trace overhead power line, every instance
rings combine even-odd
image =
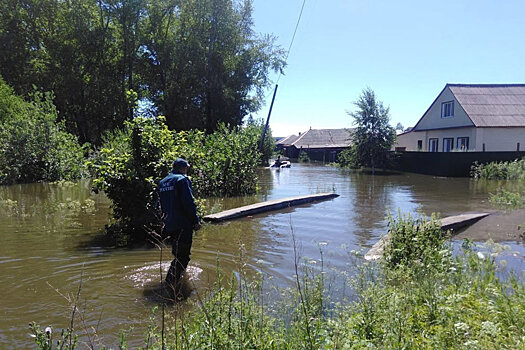
[[[306,2],[306,0],[303,0],[302,6],[299,14],[291,41],[286,55],[285,61],[287,62],[289,56],[296,36],[297,32],[302,16]],[[281,71],[277,80],[276,84],[278,84],[279,81],[281,76],[283,75],[282,71]]]

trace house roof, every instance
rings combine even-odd
[[[439,94],[416,124],[410,131],[417,131],[417,126],[421,122],[444,91],[448,88],[476,127],[525,127],[525,84],[447,84]]]
[[[476,127],[525,127],[525,84],[447,84],[457,100],[472,121]]]
[[[276,144],[286,145],[290,145],[291,144],[295,141],[297,140],[298,136],[294,135],[290,135],[277,141]]]
[[[299,136],[292,144],[293,145],[298,148],[340,148],[349,147],[352,143],[350,134],[353,129],[310,129]]]

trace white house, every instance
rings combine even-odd
[[[488,152],[497,151],[525,151],[525,84],[447,84],[413,128],[406,132],[399,135],[395,146],[396,150],[437,152],[468,151]]]

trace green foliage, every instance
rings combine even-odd
[[[504,189],[498,189],[497,193],[491,193],[489,199],[489,200],[494,206],[502,208],[515,209],[525,207],[525,197],[520,192],[516,192],[508,191]]]
[[[135,0],[131,1],[63,0],[6,0],[0,2],[0,73],[22,96],[31,93],[33,83],[41,90],[54,92],[56,105],[69,130],[77,135],[82,142],[101,143],[101,135],[106,131],[121,127],[124,121],[132,119],[137,102],[146,100],[153,103],[153,109],[166,116],[168,127],[176,130],[198,128],[212,132],[222,122],[232,125],[240,125],[244,116],[260,108],[264,97],[264,89],[270,84],[269,72],[284,68],[284,51],[275,44],[275,37],[258,35],[253,29],[252,1],[210,0]]]
[[[231,125],[240,125],[244,116],[259,109],[264,97],[264,88],[269,85],[269,70],[279,71],[284,65],[284,51],[275,46],[275,38],[271,36],[259,36],[253,30],[252,7],[251,1],[211,0],[182,0],[173,9],[167,1],[152,1],[148,8],[152,15],[145,20],[145,36],[144,45],[149,72],[148,79],[151,91],[151,98],[162,113],[167,116],[167,122],[170,128],[182,129],[203,128],[211,133],[221,122]],[[157,77],[169,77],[168,83]]]
[[[94,175],[93,185],[96,190],[102,190],[112,200],[113,216],[116,221],[107,231],[116,238],[119,244],[126,244],[128,238],[132,241],[144,241],[146,236],[145,226],[155,226],[158,222],[157,216],[154,206],[157,198],[155,181],[167,175],[171,166],[170,162],[177,157],[180,149],[175,143],[172,133],[164,123],[164,119],[160,117],[155,119],[149,118],[137,118],[125,124],[126,130],[108,135],[108,142],[99,151],[96,156],[86,163]]]
[[[285,291],[266,293],[262,287],[268,282],[260,275],[250,280],[247,276],[244,263],[240,262],[238,273],[226,283],[218,267],[216,282],[205,295],[198,295],[194,300],[190,299],[191,315],[187,314],[187,305],[180,307],[179,311],[165,314],[165,332],[162,338],[158,311],[147,328],[145,347],[149,349],[301,349],[484,349],[522,349],[525,345],[525,286],[522,280],[512,274],[502,273],[502,268],[494,259],[474,250],[471,244],[466,244],[456,258],[452,258],[451,248],[446,248],[446,259],[430,259],[426,266],[415,263],[391,268],[386,265],[357,261],[357,275],[349,278],[343,274],[335,277],[353,287],[351,299],[334,302],[328,296],[329,287],[324,270],[316,272],[306,263],[300,264],[296,286]],[[45,335],[35,339],[39,349],[44,349]],[[401,218],[397,224],[407,227],[416,221],[409,219],[404,225]],[[434,228],[430,225],[428,233],[432,235]],[[121,348],[125,348],[125,341],[121,339]]]
[[[34,338],[38,350],[50,350],[54,349],[61,350],[73,350],[77,348],[78,342],[78,334],[74,334],[68,329],[62,330],[60,335],[58,339],[54,342],[54,335],[51,327],[47,327],[43,331],[40,326],[34,322],[31,322],[29,325],[31,333],[30,335]]]
[[[302,150],[299,153],[298,157],[298,161],[302,163],[305,163],[310,162],[310,159],[307,152]]]
[[[355,145],[353,145],[349,148],[344,150],[339,153],[337,157],[337,163],[340,167],[345,168],[347,168],[356,169],[360,167],[358,163],[357,162],[356,149]]]
[[[220,125],[218,130],[206,136],[202,131],[183,131],[176,133],[169,130],[163,117],[153,118],[138,117],[126,123],[125,130],[107,134],[105,143],[101,148],[87,163],[94,176],[93,184],[95,189],[104,191],[113,203],[113,214],[115,222],[107,231],[121,244],[126,244],[130,241],[143,241],[146,237],[145,225],[153,229],[158,226],[158,214],[155,209],[156,196],[156,182],[166,176],[171,169],[172,161],[178,157],[183,157],[190,163],[191,167],[188,173],[192,181],[195,196],[231,196],[255,193],[257,179],[256,168],[259,163],[260,155],[257,150],[260,131],[257,126],[240,127],[230,129],[224,125]]]
[[[516,160],[507,162],[494,162],[483,164],[476,162],[472,165],[471,170],[471,176],[477,179],[491,179],[514,180],[525,180],[525,157],[520,160]]]
[[[260,137],[260,128],[256,126],[249,126],[245,128],[238,128],[228,129],[225,125],[221,125],[217,131],[205,137],[203,150],[201,153],[203,157],[194,161],[192,180],[195,185],[195,192],[201,196],[233,196],[249,194],[255,192],[257,181],[256,169],[260,162],[261,155],[257,150]]]
[[[410,215],[404,216],[400,214],[399,218],[389,217],[389,232],[390,238],[385,247],[384,254],[384,259],[389,267],[421,265],[425,267],[438,265],[443,257],[446,236],[441,229],[441,223],[433,214],[429,221],[423,215],[414,220]]]
[[[269,166],[269,159],[274,155],[276,146],[274,138],[272,136],[272,132],[270,126],[269,126],[266,132],[264,143],[263,142],[261,153],[260,165],[265,166]],[[251,114],[246,122],[246,126],[249,128],[254,128],[258,129],[259,136],[258,145],[260,144],[260,139],[264,131],[265,123],[264,119],[253,120]]]
[[[353,159],[353,163],[360,166],[371,167],[373,173],[376,167],[384,167],[387,162],[387,153],[391,148],[395,141],[396,134],[394,129],[389,124],[389,108],[383,106],[383,103],[377,100],[374,92],[369,88],[363,90],[362,94],[354,104],[357,107],[357,111],[348,113],[354,120],[354,122],[357,126],[351,135],[355,150],[351,152]]]
[[[64,123],[58,121],[57,111],[53,103],[53,95],[49,93],[33,92],[31,102],[27,102],[15,94],[0,78],[0,138],[2,142],[0,149],[0,184],[27,183],[25,182],[68,180],[77,179],[83,175],[83,165],[84,147],[80,146],[76,137],[65,131]]]

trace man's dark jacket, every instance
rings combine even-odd
[[[195,224],[199,222],[196,206],[193,197],[191,182],[185,175],[176,172],[172,172],[159,182],[159,194],[162,211],[164,215],[165,232],[174,232],[182,229],[191,230]]]

